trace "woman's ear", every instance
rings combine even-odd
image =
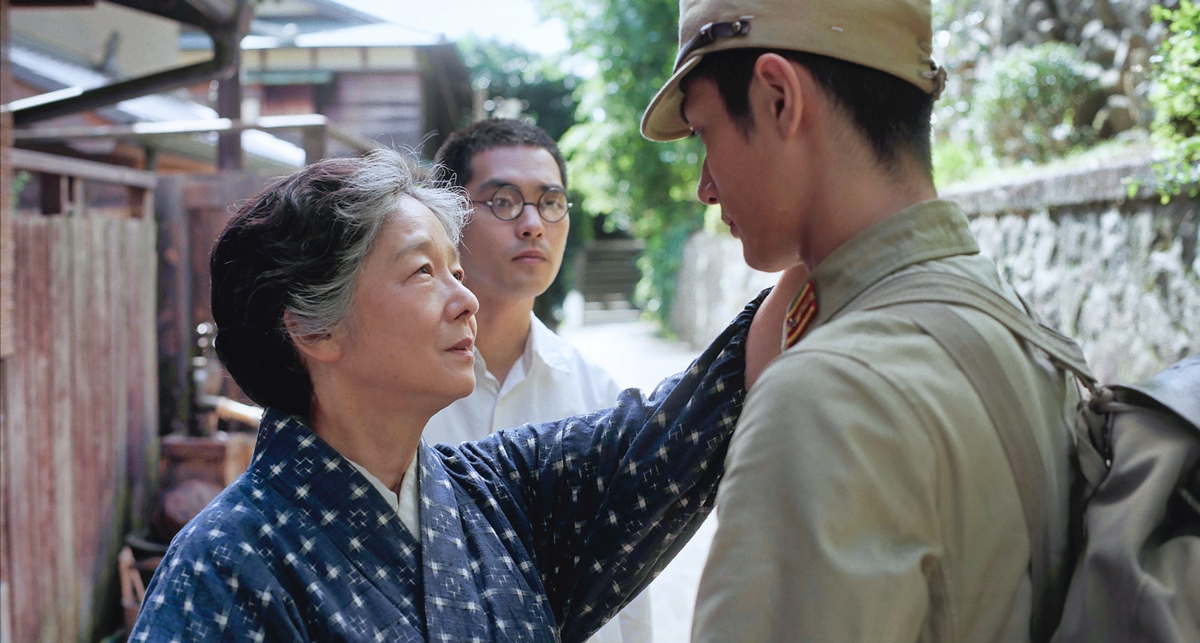
[[[290,310],[284,312],[283,319],[284,325],[294,344],[304,360],[312,359],[320,362],[329,363],[338,361],[344,353],[344,333],[338,331],[328,335],[303,335],[299,330],[299,325],[294,314]]]
[[[750,99],[756,125],[761,122],[775,129],[781,138],[788,139],[794,137],[800,129],[807,98],[799,65],[778,54],[768,53],[760,56],[756,61],[750,87]]]

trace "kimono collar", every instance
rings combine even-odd
[[[247,474],[254,480],[256,498],[268,488],[285,501],[290,511],[302,512],[307,522],[316,523],[328,541],[407,617],[414,628],[420,630],[422,573],[420,540],[403,527],[395,510],[348,461],[298,419],[268,407],[260,424],[253,460]],[[291,529],[289,516],[282,514],[276,517],[274,528]]]

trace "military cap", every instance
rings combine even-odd
[[[804,51],[852,62],[897,76],[936,96],[944,88],[945,74],[932,59],[931,0],[680,0],[679,50],[672,75],[652,100],[642,119],[641,131],[649,140],[666,141],[686,136],[691,132],[680,114],[683,96],[679,82],[699,64],[705,54],[716,51],[740,48],[761,48]]]

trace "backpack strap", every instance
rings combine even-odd
[[[1030,628],[1032,641],[1048,641],[1057,620],[1056,610],[1038,607],[1047,605],[1047,595],[1054,597],[1059,589],[1047,575],[1046,562],[1050,559],[1043,533],[1046,492],[1045,470],[1029,421],[1012,401],[1020,398],[1008,379],[994,377],[1003,368],[982,335],[951,306],[970,307],[992,317],[1016,335],[1047,353],[1056,367],[1073,372],[1089,389],[1096,391],[1096,382],[1075,342],[1030,317],[998,293],[971,279],[955,274],[930,271],[916,271],[886,279],[870,289],[835,316],[858,310],[889,309],[909,319],[935,340],[957,364],[977,393],[993,425],[1013,475],[1021,502],[1030,544],[1030,574],[1035,599]]]
[[[969,307],[988,315],[1018,336],[1047,354],[1056,367],[1072,373],[1089,391],[1087,406],[1082,406],[1071,435],[1082,474],[1087,482],[1083,495],[1087,498],[1108,472],[1110,458],[1105,415],[1120,408],[1113,405],[1114,393],[1109,387],[1099,385],[1076,342],[1036,319],[1028,307],[1023,312],[997,292],[968,277],[939,271],[921,270],[902,273],[882,280],[835,314],[839,316],[854,310],[872,310],[904,304],[949,304]],[[980,396],[997,394],[990,385],[976,388]],[[1147,393],[1158,399],[1156,391]],[[936,332],[925,331],[936,337]]]
[[[909,303],[938,303],[967,306],[990,316],[1015,334],[1049,355],[1052,361],[1063,370],[1070,370],[1091,392],[1097,389],[1097,380],[1092,374],[1077,343],[1050,327],[1031,318],[1027,311],[1021,311],[1011,302],[998,293],[968,277],[939,271],[922,270],[904,273],[883,280],[869,289],[836,315],[840,315],[853,310],[871,310]]]

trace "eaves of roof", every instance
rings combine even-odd
[[[9,51],[10,70],[14,79],[44,91],[53,91],[69,87],[91,88],[101,86],[115,80],[106,74],[62,58],[47,50],[14,38]],[[181,96],[166,93],[142,96],[97,109],[96,113],[113,123],[122,124],[147,121],[174,121],[218,118],[217,111]],[[302,148],[264,132],[251,130],[242,133],[242,143],[248,169],[264,169],[270,171],[284,171],[303,166],[306,157]],[[216,143],[216,134],[208,133],[161,139],[161,146],[184,155],[206,159],[210,158]]]

